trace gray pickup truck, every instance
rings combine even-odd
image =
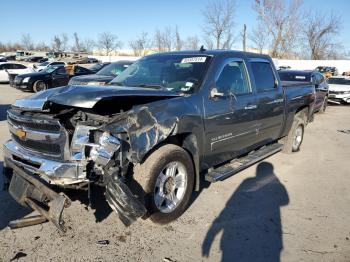
[[[106,200],[126,226],[140,217],[148,218],[157,223],[167,223],[179,217],[188,207],[193,190],[199,190],[204,179],[210,182],[220,181],[279,151],[292,152],[298,151],[302,142],[305,126],[312,120],[315,97],[314,86],[304,84],[299,86],[283,87],[270,56],[222,50],[210,51],[202,50],[155,54],[144,57],[130,66],[107,86],[76,86],[70,85],[41,92],[21,100],[17,100],[8,112],[8,122],[12,138],[4,144],[5,165],[4,172],[10,194],[20,203],[38,211],[41,215],[27,220],[23,219],[9,224],[15,227],[30,225],[50,220],[61,230],[65,230],[62,214],[64,208],[69,206],[70,200],[63,192],[65,188],[80,190],[89,187],[91,183],[105,187]]]

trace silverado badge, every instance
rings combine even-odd
[[[17,129],[16,130],[16,135],[21,139],[25,139],[26,135],[26,132],[23,130],[19,128]]]

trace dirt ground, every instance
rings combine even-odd
[[[4,191],[0,191],[0,261],[8,261],[17,259],[24,261],[269,261],[350,261],[350,106],[333,106],[328,108],[326,114],[316,114],[315,121],[308,126],[301,151],[291,155],[279,153],[222,182],[203,187],[200,193],[194,195],[192,204],[184,215],[175,222],[164,226],[155,225],[148,221],[139,220],[128,228],[124,227],[108,206],[100,190],[93,188],[93,200],[91,209],[86,209],[86,192],[69,194],[73,201],[72,206],[65,211],[71,230],[64,236],[60,236],[56,228],[50,223],[10,231],[6,224],[11,220],[28,215],[32,212],[20,206]],[[29,95],[5,85],[0,85],[0,143],[3,144],[9,137],[6,121],[5,111],[16,99]],[[0,169],[2,168],[3,154],[0,150]],[[105,244],[98,243],[102,240],[107,240]]]

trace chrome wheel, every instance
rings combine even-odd
[[[39,92],[47,89],[46,84],[42,81],[38,81],[40,82],[35,83],[35,92]]]
[[[156,206],[160,212],[165,213],[169,213],[173,211],[177,207],[184,197],[187,185],[188,176],[187,171],[185,167],[181,162],[176,161],[168,163],[158,176],[155,184],[154,193],[154,201]]]
[[[299,148],[302,142],[303,138],[303,127],[304,126],[300,125],[296,128],[294,137],[293,142],[293,151],[297,151]]]

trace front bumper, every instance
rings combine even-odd
[[[328,100],[329,102],[338,104],[345,103],[350,103],[350,94],[329,94]]]
[[[74,184],[86,181],[86,164],[80,161],[73,162],[52,160],[52,159],[45,158],[34,153],[24,149],[12,140],[8,140],[4,145],[4,157],[5,167],[7,166],[7,162],[11,161],[23,169],[39,176],[48,183],[51,184],[63,186],[65,185]]]
[[[14,82],[12,86],[16,88],[16,89],[25,90],[30,90],[31,88],[29,86],[29,82],[25,83],[19,82],[21,83],[15,82]]]

